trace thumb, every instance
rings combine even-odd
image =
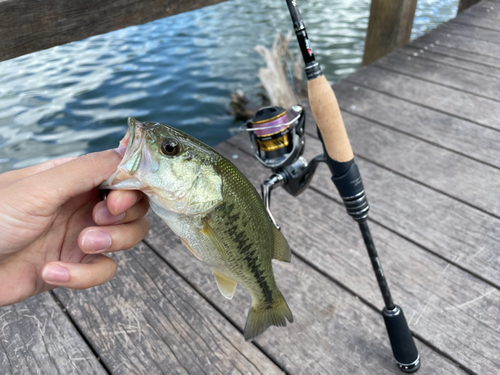
[[[57,208],[72,198],[89,191],[96,187],[108,178],[115,172],[123,156],[121,148],[118,148],[84,155],[57,166],[33,175],[26,177],[21,182],[26,193],[39,199],[45,203],[50,202],[46,208],[50,211]]]

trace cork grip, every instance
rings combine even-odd
[[[338,162],[346,162],[352,160],[354,156],[352,150],[335,95],[331,87],[323,75],[308,81],[308,94],[312,112],[321,133],[326,150],[330,158]]]

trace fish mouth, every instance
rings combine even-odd
[[[142,123],[131,117],[128,117],[128,131],[124,138],[120,143],[121,147],[126,146],[125,153],[115,172],[104,182],[99,187],[103,189],[117,189],[134,190],[144,188],[142,179],[146,173],[150,172],[156,163],[146,146],[146,132]]]

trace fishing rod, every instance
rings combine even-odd
[[[347,212],[358,224],[385,304],[382,312],[395,360],[401,371],[408,373],[416,372],[420,366],[420,357],[401,307],[394,304],[373,240],[367,221],[369,208],[359,170],[354,160],[354,156],[334,92],[322,72],[320,65],[315,59],[305,27],[295,0],[286,0],[305,65],[310,106],[317,125],[318,135],[323,145],[324,153],[317,156],[309,162],[301,156],[304,150],[305,142],[304,138],[305,110],[299,105],[295,105],[288,111],[283,108],[274,106],[261,108],[252,119],[243,124],[241,129],[249,132],[255,157],[266,167],[272,169],[273,174],[262,183],[262,197],[266,208],[275,226],[280,229],[270,210],[271,190],[280,186],[293,196],[297,196],[307,188],[319,163],[326,162],[332,175],[332,180],[342,199]]]

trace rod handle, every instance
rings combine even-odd
[[[335,161],[340,162],[347,162],[353,159],[354,156],[335,95],[324,75],[308,80],[308,92],[311,109],[322,137],[324,145],[329,157]]]
[[[388,310],[385,306],[382,311],[395,360],[400,370],[406,373],[412,373],[417,371],[420,366],[420,358],[410,330],[407,324],[403,311],[399,306],[395,306],[393,310]]]

